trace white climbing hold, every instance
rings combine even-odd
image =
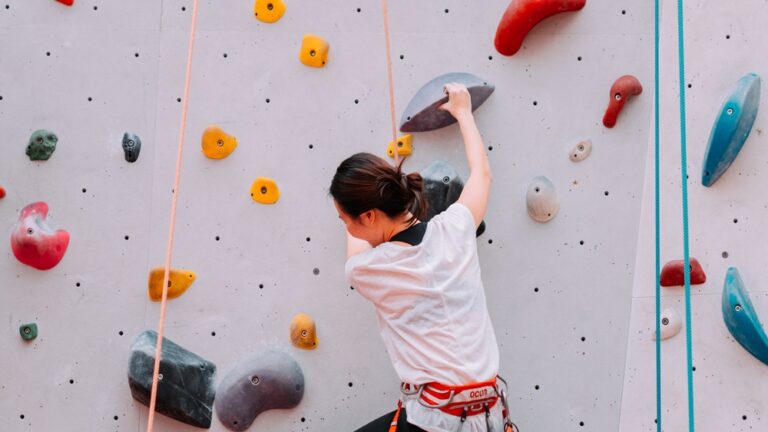
[[[527,210],[530,217],[537,222],[547,222],[556,216],[559,208],[559,200],[555,186],[552,183],[548,178],[542,175],[534,178],[530,181],[527,192],[526,199]]]
[[[666,340],[678,334],[682,327],[682,322],[678,313],[672,308],[661,310],[660,318],[661,322],[660,327],[661,340]],[[654,328],[653,335],[653,340],[656,340],[656,332]]]
[[[585,140],[578,143],[572,148],[569,156],[571,161],[575,162],[579,162],[587,158],[591,153],[592,148],[592,144],[591,140]]]

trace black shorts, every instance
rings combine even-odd
[[[393,411],[384,415],[362,427],[356,430],[356,432],[388,432],[396,411]],[[396,432],[425,432],[424,430],[407,422],[407,417],[405,408],[402,408],[399,416]]]

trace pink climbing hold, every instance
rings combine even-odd
[[[610,98],[609,103],[604,115],[603,120],[604,127],[612,128],[616,123],[617,119],[625,104],[631,97],[641,94],[642,90],[642,86],[638,79],[631,75],[624,75],[617,79],[611,87],[610,92]]]
[[[11,245],[14,255],[20,262],[40,270],[47,270],[52,268],[60,262],[66,252],[70,238],[69,233],[63,229],[53,230],[47,225],[48,205],[44,202],[36,202],[26,206],[22,211],[16,227],[11,235]]]
[[[496,31],[494,44],[498,52],[503,55],[510,56],[516,53],[520,48],[528,32],[541,21],[553,15],[565,12],[578,11],[585,6],[587,0],[512,0],[502,17]]]

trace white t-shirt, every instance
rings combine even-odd
[[[375,306],[381,335],[395,371],[403,382],[417,385],[430,382],[437,382],[448,385],[460,385],[489,380],[497,376],[499,364],[498,346],[487,308],[477,252],[474,217],[466,206],[457,202],[430,220],[421,243],[412,247],[386,242],[351,257],[346,261],[345,272],[352,286]],[[414,396],[404,398],[409,422],[430,432],[455,432],[460,419],[439,410],[421,406]],[[462,432],[486,432],[485,414],[468,417]],[[492,410],[493,430],[501,431],[501,404],[497,403]]]

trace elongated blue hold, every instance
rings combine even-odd
[[[405,132],[420,132],[438,129],[456,122],[456,119],[448,112],[437,108],[449,100],[444,91],[445,84],[452,82],[463,84],[470,92],[472,111],[478,108],[493,92],[495,88],[492,84],[472,74],[455,72],[438,76],[427,83],[416,93],[407,106],[401,118],[400,131]]]
[[[730,267],[726,275],[722,299],[722,310],[725,323],[732,336],[749,352],[762,362],[768,365],[768,339],[755,311],[738,271],[735,267]]]
[[[757,74],[749,73],[740,79],[723,104],[711,131],[702,169],[702,184],[707,187],[713,185],[724,173],[734,161],[749,135],[757,114],[760,98],[760,78]]]

